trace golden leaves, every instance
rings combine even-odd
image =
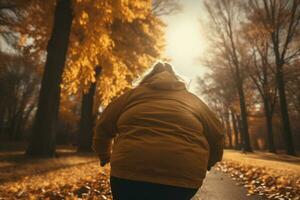
[[[21,47],[26,46],[26,44],[28,40],[28,35],[24,34],[21,34],[20,38],[19,39],[18,45]]]
[[[300,193],[300,179],[298,174],[293,176],[289,175],[285,175],[281,173],[272,173],[268,170],[266,168],[243,164],[236,161],[222,161],[217,167],[218,170],[222,171],[231,175],[232,179],[237,180],[240,185],[244,185],[248,191],[248,195],[258,194],[267,198],[277,200],[275,199],[286,200],[290,199],[293,200],[299,199]]]
[[[160,54],[163,47],[162,43],[163,39],[162,24],[159,19],[151,14],[151,0],[116,0],[112,1],[108,0],[97,1],[85,0],[80,0],[75,3],[74,8],[75,18],[73,22],[70,45],[68,55],[67,65],[65,68],[62,87],[64,92],[71,93],[86,92],[92,82],[97,81],[96,101],[101,102],[105,105],[113,98],[131,85],[131,81],[146,69]],[[103,69],[98,82],[95,77],[95,69],[98,65]]]
[[[123,21],[127,22],[131,22],[137,18],[142,19],[146,18],[146,16],[150,14],[151,10],[151,0],[115,0],[114,3],[114,9],[115,17],[122,20]]]
[[[84,25],[83,26],[87,24],[89,19],[89,15],[84,11],[81,13],[81,17],[80,15],[79,21],[80,25]]]
[[[13,179],[4,184],[0,185],[0,197],[4,199],[65,199],[69,200],[78,199],[87,199],[108,200],[112,200],[109,182],[109,168],[100,168],[98,159],[90,154],[85,154],[78,156],[74,155],[66,157],[64,156],[59,158],[40,161],[40,160],[34,163],[21,163],[27,167],[21,167],[18,172],[17,180]],[[33,170],[38,170],[43,173],[36,174]],[[22,178],[23,173],[28,175]],[[11,172],[9,177],[13,178]],[[22,171],[24,172],[20,174],[18,174]],[[69,166],[66,169],[65,166]]]

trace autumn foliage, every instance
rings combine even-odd
[[[95,85],[94,99],[91,103],[92,111],[89,115],[96,115],[100,106],[105,106],[115,97],[119,95],[126,89],[131,87],[131,83],[149,67],[154,60],[159,59],[164,46],[163,29],[165,25],[154,13],[152,1],[146,0],[125,1],[121,0],[107,1],[73,0],[64,1],[60,0],[42,1],[32,0],[25,3],[21,1],[3,2],[2,22],[7,32],[2,36],[17,34],[13,39],[7,37],[8,44],[19,50],[20,54],[32,62],[42,79],[36,118],[32,118],[33,126],[32,141],[27,154],[34,154],[41,151],[43,155],[53,155],[55,151],[56,120],[58,116],[68,124],[71,118],[64,120],[62,119],[69,114],[60,112],[71,112],[64,109],[59,109],[60,103],[60,97],[64,99],[62,107],[69,107],[76,116],[78,107],[73,103],[80,101],[81,96],[87,94],[93,84]],[[171,3],[163,4],[158,3],[156,7],[161,12]],[[101,74],[95,77],[97,67],[101,69]],[[8,9],[17,17],[17,20],[7,12]],[[51,98],[52,104],[47,103]]]
[[[297,108],[299,101],[299,73],[300,39],[300,2],[296,0],[286,0],[282,1],[264,0],[235,1],[231,0],[221,1],[205,1],[205,9],[208,17],[202,20],[202,25],[208,30],[207,38],[209,42],[207,52],[201,59],[202,64],[206,66],[209,71],[206,76],[199,78],[199,91],[219,114],[227,130],[226,134],[228,147],[250,152],[254,149],[267,149],[273,153],[284,148],[289,155],[296,155],[295,145],[299,149],[299,127],[297,122],[300,115]]]
[[[94,125],[104,108],[114,99],[133,86],[134,82],[157,60],[164,57],[165,41],[165,25],[162,16],[182,11],[177,0],[0,0],[0,185],[0,199],[112,199],[109,184],[109,167],[99,171],[99,164],[96,156],[90,153]],[[248,153],[243,155],[229,150],[225,152],[224,161],[215,168],[228,174],[239,184],[248,189],[248,195],[257,194],[269,199],[299,199],[299,159],[295,157],[300,149],[300,21],[300,0],[246,0],[242,1],[230,0],[199,0],[202,17],[199,24],[205,32],[207,47],[199,60],[200,65],[207,70],[205,75],[198,78],[198,93],[218,115],[226,131],[226,147]],[[250,152],[267,149],[270,153]],[[58,145],[69,145],[61,150]]]

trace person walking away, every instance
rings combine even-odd
[[[126,92],[107,106],[97,123],[93,140],[93,148],[98,155],[103,166],[107,163],[111,162],[111,173],[110,180],[113,200],[187,200],[192,198],[201,186],[207,171],[217,162],[221,160],[223,152],[224,134],[223,128],[215,114],[209,109],[207,105],[196,96],[188,91],[183,81],[174,71],[171,65],[167,63],[157,62],[153,68],[141,81],[138,86]]]

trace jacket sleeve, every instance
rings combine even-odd
[[[97,122],[94,131],[92,148],[97,154],[101,160],[109,160],[110,158],[112,147],[112,142],[113,138],[117,135],[118,132],[116,124],[119,117],[122,111],[126,105],[129,95],[129,91],[128,91],[113,101],[107,106]]]
[[[217,162],[222,160],[224,144],[224,131],[225,131],[222,125],[217,117],[214,112],[211,111],[205,103],[200,100],[201,108],[202,108],[200,116],[204,129],[204,133],[206,137],[210,147],[209,159],[208,164],[208,170],[217,163]]]

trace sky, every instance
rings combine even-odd
[[[200,63],[199,58],[205,51],[205,41],[204,34],[201,28],[199,20],[203,11],[202,0],[181,0],[179,1],[183,8],[181,12],[174,15],[164,16],[163,19],[167,25],[166,30],[166,47],[165,56],[171,59],[171,62],[175,69],[177,73],[181,75],[187,79],[191,81],[190,90],[195,92],[197,84],[196,82],[196,78],[204,74],[206,70]]]

